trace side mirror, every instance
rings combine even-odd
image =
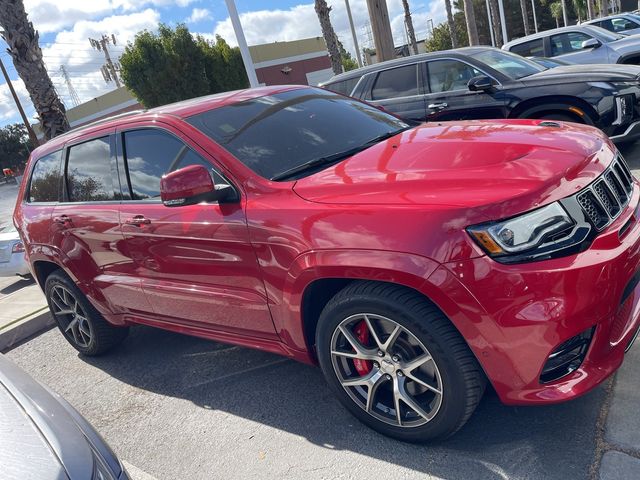
[[[477,76],[470,79],[467,85],[470,91],[485,91],[491,89],[493,85],[491,77],[486,76]]]
[[[586,41],[582,42],[581,47],[582,49],[597,48],[601,46],[602,45],[600,41],[594,38],[590,38],[589,40],[584,40]]]
[[[230,185],[215,185],[210,173],[207,168],[201,165],[191,165],[166,174],[161,178],[160,187],[161,198],[164,205],[168,207],[191,205],[205,201],[214,202],[222,202],[230,199],[234,197],[235,191]]]

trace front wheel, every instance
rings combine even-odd
[[[362,422],[381,433],[406,441],[421,442],[450,436],[463,426],[475,409],[483,394],[486,381],[478,363],[461,336],[444,315],[429,301],[415,292],[394,285],[369,282],[358,282],[348,286],[334,297],[324,309],[319,320],[316,340],[319,362],[329,384],[343,404]]]

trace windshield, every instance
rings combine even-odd
[[[376,137],[382,137],[405,129],[409,126],[397,118],[362,102],[319,89],[303,88],[260,97],[214,109],[189,117],[187,121],[226,149],[257,174],[269,179],[307,163],[339,154],[366,144]]]
[[[539,64],[515,54],[495,49],[485,50],[472,54],[470,56],[484,63],[495,70],[512,79],[518,79],[544,71],[546,68]]]
[[[598,26],[592,25],[587,25],[589,26],[584,26],[585,30],[592,34],[598,39],[604,43],[607,43],[625,38],[624,36],[617,34]]]

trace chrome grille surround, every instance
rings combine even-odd
[[[606,171],[588,186],[576,194],[576,198],[585,215],[599,232],[612,223],[622,212],[628,204],[631,198],[633,190],[633,178],[625,162],[618,154]]]

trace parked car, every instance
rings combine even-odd
[[[640,37],[632,36],[623,36],[593,25],[576,25],[548,30],[514,40],[505,44],[502,48],[525,57],[538,56],[558,58],[573,64],[640,64]]]
[[[360,101],[317,88],[282,85],[220,94],[106,120],[57,137],[33,151],[14,215],[33,270],[63,336],[84,356],[106,352],[124,340],[129,325],[144,324],[280,354],[309,364],[319,363],[330,387],[356,417],[379,432],[405,440],[420,441],[452,435],[469,419],[489,381],[507,405],[549,404],[578,397],[601,383],[619,367],[639,325],[640,222],[637,216],[640,188],[608,137],[593,127],[561,122],[516,120],[432,123],[412,128],[396,117]]]
[[[472,47],[442,52],[419,55],[381,63],[335,76],[322,87],[369,102],[410,121],[437,121],[503,118],[530,118],[569,121],[596,126],[604,131],[616,142],[635,140],[640,134],[640,67],[618,65],[563,66],[551,69],[517,55],[489,47]]]
[[[613,15],[588,21],[581,23],[584,25],[592,25],[600,27],[612,32],[622,35],[634,35],[640,33],[640,15],[633,13],[623,13],[621,14]]]
[[[0,226],[0,277],[15,276],[15,275],[26,276],[30,275],[29,266],[25,258],[25,247],[17,231],[13,225],[9,224],[4,226]]]
[[[0,410],[3,420],[0,424],[0,455],[3,479],[74,480],[128,480],[128,474],[108,445],[85,419],[61,397],[42,386],[6,358],[0,354]]]
[[[545,57],[530,57],[530,59],[544,67],[548,69],[553,68],[560,66],[566,66],[571,64],[558,59],[554,59]]]

